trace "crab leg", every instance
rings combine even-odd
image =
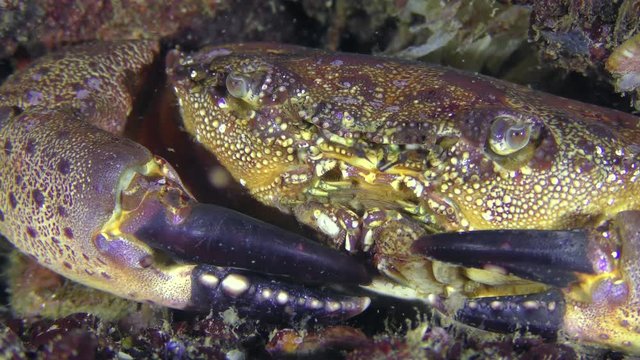
[[[593,269],[588,256],[588,248],[587,233],[582,231],[520,230],[488,230],[480,231],[453,233],[444,233],[425,236],[413,244],[413,250],[430,258],[466,267],[482,268],[487,265],[498,266],[513,274],[523,278],[540,282],[559,287],[564,287],[577,280],[576,273],[594,273]]]
[[[561,328],[565,307],[565,302],[561,291],[553,289],[548,292],[522,295],[489,297],[465,300],[464,306],[455,313],[456,320],[466,324],[486,330],[497,332],[512,333],[521,330],[549,338],[555,338]]]
[[[370,276],[363,265],[355,261],[351,256],[302,237],[228,209],[208,204],[193,204],[185,219],[170,218],[161,212],[146,221],[134,234],[151,246],[168,252],[180,260],[249,269],[259,272],[287,276],[298,281],[352,284],[356,285],[370,283]]]
[[[370,302],[369,298],[360,298],[344,296],[327,289],[310,288],[285,282],[279,282],[267,277],[245,271],[235,270],[207,265],[198,265],[192,272],[194,278],[200,281],[193,281],[192,294],[193,304],[189,309],[208,311],[212,303],[217,310],[233,307],[243,314],[266,320],[287,321],[311,319],[340,320],[355,316],[367,308]],[[218,282],[214,279],[223,279]]]
[[[481,268],[487,265],[497,266],[524,278],[545,283],[554,286],[545,293],[487,297],[467,299],[454,315],[459,321],[492,331],[512,332],[518,329],[553,337],[559,334],[588,343],[600,344],[605,343],[610,347],[633,353],[640,351],[640,287],[638,258],[640,254],[640,211],[625,211],[618,214],[609,222],[607,231],[556,231],[510,230],[482,231],[424,236],[413,244],[413,249],[433,259],[449,262],[467,267]]]
[[[158,50],[153,42],[140,41],[78,47],[63,55],[46,58],[6,82],[0,90],[0,232],[21,250],[45,266],[73,280],[132,300],[150,302],[181,309],[223,309],[233,304],[240,309],[281,314],[286,317],[345,318],[361,312],[368,305],[368,299],[325,293],[318,289],[272,280],[256,274],[172,260],[169,255],[147,244],[143,233],[136,231],[145,228],[145,222],[163,216],[181,229],[180,245],[199,244],[201,233],[184,231],[184,225],[196,219],[210,223],[218,216],[224,216],[228,223],[221,223],[215,241],[224,242],[220,249],[233,248],[236,241],[260,241],[222,235],[238,230],[228,224],[242,224],[257,229],[251,235],[260,234],[262,228],[274,238],[280,234],[271,227],[233,212],[218,209],[210,214],[205,212],[212,209],[197,203],[183,186],[172,167],[140,145],[120,136],[130,110],[136,83],[131,77],[149,66]],[[337,253],[328,251],[316,258],[305,257],[311,263],[305,265],[285,256],[279,259],[321,272]],[[349,271],[364,272],[356,262],[343,259],[341,264]],[[254,260],[258,270],[264,269],[260,258],[248,255],[247,266]],[[337,283],[341,277],[335,268],[331,268],[329,277]],[[296,237],[291,246],[300,245],[303,241]]]
[[[579,273],[594,274],[593,267],[588,257],[588,234],[584,231],[518,230],[487,230],[466,232],[431,234],[423,237],[414,242],[411,249],[432,259],[466,267],[499,269],[526,279],[540,282],[558,287],[565,287],[577,281]],[[557,289],[552,289],[546,292],[540,293],[506,296],[494,296],[466,299],[463,306],[455,312],[455,318],[462,323],[490,331],[510,333],[521,330],[551,338],[555,337],[561,328],[565,307],[565,300],[561,291]]]

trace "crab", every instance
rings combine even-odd
[[[640,121],[631,115],[544,94],[499,80],[425,64],[362,55],[340,54],[279,44],[239,44],[210,47],[193,54],[171,51],[166,58],[168,80],[175,91],[186,130],[215,156],[251,195],[326,235],[328,247],[229,210],[196,201],[169,163],[121,135],[140,81],[159,51],[153,40],[84,45],[42,59],[5,82],[0,89],[0,163],[0,233],[41,264],[73,280],[132,300],[151,302],[174,308],[209,309],[234,305],[253,314],[347,318],[365,310],[369,298],[344,295],[304,284],[332,283],[361,286],[393,296],[421,299],[460,322],[495,331],[527,331],[632,353],[640,353],[640,309],[637,259],[640,241],[639,156]],[[366,256],[379,272],[372,281],[368,268],[355,259]]]
[[[241,44],[207,48],[196,54],[170,54],[167,60],[170,82],[175,87],[186,129],[211,152],[257,200],[288,213],[326,235],[334,247],[368,254],[383,277],[376,278],[368,288],[398,297],[420,298],[462,322],[497,331],[525,330],[636,353],[640,350],[640,305],[636,257],[638,253],[640,120],[628,114],[555,97],[491,78],[413,62],[350,54],[337,54],[285,45]]]

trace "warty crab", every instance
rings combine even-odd
[[[349,54],[336,54],[284,45],[240,44],[205,49],[194,55],[171,53],[168,58],[168,73],[177,94],[186,128],[217,157],[230,172],[259,201],[295,215],[297,219],[327,235],[335,246],[370,255],[381,274],[368,288],[395,296],[421,298],[460,321],[490,330],[535,332],[636,353],[640,352],[640,310],[637,256],[640,237],[639,162],[640,120],[631,115],[537,92],[517,85],[456,70],[391,59]]]
[[[640,322],[638,288],[639,201],[637,197],[639,121],[633,116],[540,93],[495,79],[422,64],[360,55],[337,54],[277,44],[240,44],[207,48],[195,54],[169,53],[166,63],[169,80],[175,90],[186,127],[256,199],[289,213],[328,236],[334,246],[368,254],[381,274],[368,287],[394,296],[420,298],[458,320],[491,330],[540,332],[634,353],[640,352]],[[346,318],[363,310],[368,300],[329,294],[294,284],[298,281],[361,284],[369,282],[367,271],[352,258],[226,210],[196,203],[170,166],[134,142],[120,137],[137,84],[132,74],[140,74],[158,50],[153,42],[129,42],[76,48],[63,56],[49,56],[7,81],[0,92],[0,136],[4,146],[0,187],[0,232],[42,264],[74,280],[128,298],[179,308],[237,305],[248,310]],[[294,282],[274,282],[254,272],[288,275]],[[248,272],[218,266],[252,269]]]

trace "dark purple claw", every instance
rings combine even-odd
[[[545,293],[512,296],[490,297],[465,300],[464,306],[455,315],[456,320],[471,326],[490,331],[508,333],[512,333],[518,331],[532,333],[548,338],[555,338],[562,325],[565,308],[565,302],[562,293],[558,290],[552,290]]]
[[[300,236],[226,208],[213,205],[196,203],[191,206],[191,212],[179,223],[172,222],[163,212],[159,212],[145,224],[135,231],[135,235],[150,246],[167,252],[177,259],[198,263],[246,269],[261,273],[286,276],[298,281],[310,283],[366,284],[371,281],[371,276],[364,265],[351,256]]]
[[[516,276],[560,287],[564,287],[576,280],[576,273],[594,273],[593,267],[587,256],[587,234],[582,231],[530,230],[487,230],[455,233],[444,233],[425,236],[417,240],[413,245],[414,251],[425,255],[429,258],[467,267],[482,268],[488,265],[500,266]]]
[[[212,308],[222,311],[233,306],[241,315],[257,318],[288,322],[307,319],[324,320],[343,320],[357,315],[366,309],[371,301],[366,297],[351,297],[343,295],[324,289],[277,281],[257,274],[244,271],[217,267],[209,265],[197,265],[192,274],[192,310],[208,310]]]

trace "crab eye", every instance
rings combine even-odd
[[[503,115],[495,118],[491,126],[488,142],[493,152],[499,155],[510,155],[524,148],[530,141],[532,133],[532,125],[523,121],[512,117]]]
[[[230,95],[234,97],[239,99],[243,99],[247,97],[250,91],[250,81],[247,77],[231,72],[227,77],[225,81],[225,85]]]

